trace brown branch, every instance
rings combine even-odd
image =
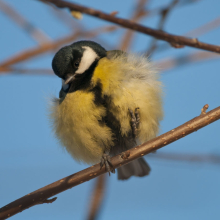
[[[0,10],[4,12],[7,15],[19,26],[31,36],[34,40],[40,44],[50,41],[50,40],[49,36],[44,33],[43,31],[36,27],[27,20],[7,3],[3,1],[0,1]]]
[[[37,190],[20,198],[9,204],[5,206],[0,209],[0,220],[5,219],[18,213],[28,208],[41,203],[47,199],[55,195],[82,183],[90,180],[107,172],[104,167],[100,170],[100,164],[96,164],[88,168],[64,178]],[[111,162],[113,166],[113,168],[117,168],[134,160],[161,148],[202,128],[219,119],[220,119],[220,106],[216,108],[189,121],[174,129],[149,141],[122,153],[130,156],[123,159],[122,154],[120,154],[111,158]]]
[[[16,55],[0,63],[0,69],[13,65],[20,62],[25,61],[29,59],[47,52],[58,49],[59,48],[63,45],[73,41],[74,40],[81,36],[88,38],[92,38],[95,37],[100,34],[106,32],[110,32],[115,30],[115,27],[113,26],[103,26],[105,27],[98,28],[91,31],[82,31],[80,30],[75,32],[75,33],[68,36],[60,39],[53,42],[46,43],[40,46],[20,52]]]
[[[158,39],[161,40],[169,42],[173,47],[178,48],[179,48],[183,46],[188,46],[201,49],[218,53],[220,53],[220,46],[213,45],[205,43],[198,41],[198,39],[194,38],[193,39],[181,36],[171,34],[158,30],[153,29],[136,23],[126,19],[119,18],[103,12],[90,8],[76,4],[65,1],[57,0],[42,0],[45,2],[49,2],[55,4],[57,7],[62,8],[68,8],[71,10],[79,11],[86,14],[114,23],[126,28],[127,28],[149,35]]]
[[[20,62],[25,61],[31,58],[42,54],[48,52],[52,50],[55,50],[65,44],[77,38],[81,34],[80,32],[76,32],[76,33],[60,39],[53,42],[46,43],[40,46],[36,47],[32,48],[34,49],[29,49],[22,52],[20,52],[16,55],[0,63],[0,68],[2,68],[7,67]]]
[[[219,17],[215,19],[214,20],[203,25],[184,34],[184,36],[193,37],[198,37],[219,27],[220,23],[220,17]],[[157,53],[158,52],[162,52],[170,48],[169,44],[165,43],[162,44],[156,48]]]
[[[90,203],[91,201],[89,212],[87,219],[89,220],[93,220],[97,219],[98,214],[102,204],[105,191],[106,183],[106,175],[104,174],[98,177],[95,183],[95,186],[93,194]]]

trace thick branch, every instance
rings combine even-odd
[[[0,220],[5,219],[18,213],[28,208],[41,203],[51,197],[66,190],[78,185],[86,181],[88,181],[102,174],[107,172],[104,167],[100,170],[100,164],[96,164],[88,168],[64,178],[44,187],[24,196],[5,206],[0,209]],[[220,119],[220,106],[212,110],[195,118],[172,130],[149,141],[124,152],[126,154],[130,156],[123,158],[121,154],[120,154],[111,158],[111,162],[113,166],[113,168],[117,168],[134,160],[161,148],[202,128],[219,119]]]
[[[193,39],[181,36],[170,34],[167,33],[162,31],[153,29],[136,23],[126,19],[118,18],[109,14],[90,8],[76,4],[64,1],[58,0],[43,0],[41,1],[48,2],[55,4],[57,7],[62,8],[68,8],[71,10],[79,11],[83,13],[88,14],[92,16],[97,17],[102,19],[119,25],[123,27],[127,28],[149,35],[158,39],[161,40],[169,42],[173,47],[178,48],[183,45],[201,49],[210,51],[218,53],[220,53],[220,46],[213,45],[204,43],[199,41],[195,38],[193,38]]]

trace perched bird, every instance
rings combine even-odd
[[[54,131],[58,139],[74,159],[90,164],[96,163],[101,161],[101,166],[105,165],[107,170],[114,172],[111,166],[110,157],[118,154],[150,139],[155,137],[159,129],[159,123],[163,115],[161,95],[162,97],[161,83],[158,79],[158,74],[153,68],[151,63],[143,56],[128,53],[118,50],[107,51],[100,45],[92,41],[79,41],[67,46],[61,48],[55,55],[52,62],[52,67],[55,74],[62,79],[62,87],[59,94],[59,99],[55,98],[51,107],[51,111],[50,115]],[[140,158],[128,164],[118,168],[118,179],[127,179],[132,176],[144,176],[149,174],[150,168],[144,159]]]

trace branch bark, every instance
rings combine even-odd
[[[201,49],[218,53],[220,53],[220,46],[213,45],[205,43],[198,41],[198,39],[194,38],[189,38],[181,36],[171,34],[158,30],[153,29],[136,23],[126,19],[118,18],[109,14],[90,8],[76,4],[65,1],[57,0],[41,0],[44,2],[48,2],[52,3],[58,7],[61,8],[68,8],[72,10],[78,11],[92,16],[117,24],[123,27],[127,28],[149,35],[158,39],[161,40],[169,42],[173,47],[178,48],[182,47],[183,46],[188,46]]]
[[[96,164],[88,168],[64,178],[37,190],[22,197],[5,206],[0,209],[0,220],[8,218],[18,213],[35,205],[40,204],[45,201],[49,198],[55,195],[82,183],[90,180],[102,174],[107,172],[104,167],[100,170],[100,164]],[[121,154],[120,154],[111,158],[111,162],[113,166],[113,168],[117,168],[134,160],[161,148],[202,128],[219,119],[220,119],[220,106],[204,114],[200,114],[200,116],[196,117],[191,120],[172,130],[149,141],[124,152],[129,157],[123,158]],[[49,201],[53,201],[53,199]]]

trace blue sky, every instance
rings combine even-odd
[[[48,99],[53,95],[57,96],[61,86],[60,79],[53,75],[44,75],[11,73],[13,74],[1,74],[0,79],[1,102],[0,115],[0,135],[1,139],[0,156],[0,171],[1,175],[0,188],[0,207],[28,193],[87,167],[85,164],[78,164],[60,147],[52,133],[47,115]],[[117,180],[116,175],[107,178],[108,182],[104,204],[99,219],[150,219],[155,220],[220,219],[220,169],[219,165],[169,161],[154,159],[147,156],[148,161],[152,169],[150,176],[142,178],[135,178],[121,182]],[[219,69],[219,59],[187,65],[166,72],[161,69],[161,78],[165,90],[164,105],[165,117],[161,124],[161,134],[199,115],[203,105],[208,103],[210,110],[220,105]],[[11,218],[16,220],[33,219],[85,219],[87,215],[87,209],[94,182],[90,181],[73,188],[58,195],[58,199],[54,203],[35,206]],[[175,34],[183,34],[213,20],[219,16],[220,1],[214,0],[202,0],[196,3],[176,8],[169,17],[165,26],[166,31]],[[32,23],[43,30],[53,41],[70,33],[70,29],[57,18],[51,11],[49,7],[37,1],[22,0],[24,1],[11,0],[7,2],[15,8]],[[220,120],[180,140],[163,148],[159,152],[167,152],[201,154],[213,154],[220,155],[219,133],[220,127]],[[0,12],[0,18],[2,26],[1,39],[0,62],[21,51],[37,46],[36,42],[11,21],[8,17]],[[85,0],[76,2],[102,10],[106,12],[119,11],[118,17],[130,18],[134,5],[134,0],[118,1]],[[51,68],[51,62],[55,51],[19,64],[15,67],[24,68]],[[152,57],[153,62],[170,57],[174,57],[198,50],[186,47],[182,49],[171,48]],[[116,32],[104,34],[99,38],[107,42],[110,49],[115,48],[121,40],[124,30]],[[131,50],[137,52],[142,51],[149,46],[151,38],[139,33],[135,38]],[[198,40],[218,45],[220,44],[220,27],[211,32],[200,36]],[[111,23],[84,15],[83,20],[77,22],[90,29]],[[158,16],[140,21],[146,26],[155,27],[158,21]],[[150,8],[156,8],[162,4],[166,5],[169,1],[150,0]]]

